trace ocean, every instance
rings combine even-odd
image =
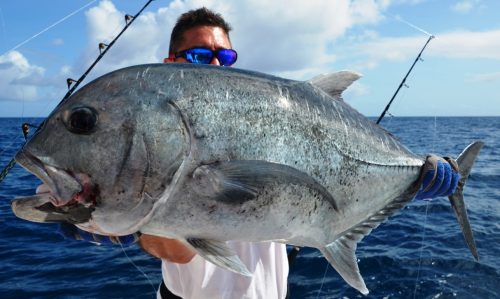
[[[366,237],[358,245],[357,254],[360,271],[371,294],[365,297],[347,285],[316,249],[302,248],[290,270],[289,287],[291,298],[500,298],[500,117],[390,117],[381,122],[383,126],[414,152],[422,154],[433,153],[455,157],[472,141],[481,140],[486,144],[479,156],[465,189],[465,199],[480,258],[479,262],[475,262],[463,239],[461,231],[447,199],[439,198],[432,201],[413,201]],[[135,245],[127,247],[115,246],[100,246],[80,241],[66,240],[57,233],[57,225],[32,223],[16,218],[11,211],[10,202],[17,196],[32,195],[40,181],[17,164],[0,184],[0,298],[153,298],[161,280],[160,262],[144,253]],[[39,123],[42,119],[0,118],[0,168],[7,164],[24,142],[21,130],[22,122]]]

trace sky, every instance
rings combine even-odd
[[[131,26],[90,73],[84,84],[105,73],[131,65],[160,62],[167,56],[170,31],[179,15],[189,10],[204,6],[222,14],[232,27],[231,40],[239,55],[234,67],[257,71],[296,80],[308,80],[318,75],[341,70],[352,70],[364,75],[344,93],[344,100],[366,116],[379,116],[431,34],[435,36],[430,42],[408,78],[389,111],[392,116],[500,116],[500,1],[496,0],[278,0],[271,1],[265,0],[155,0]],[[66,78],[78,79],[99,54],[98,43],[109,43],[125,25],[124,14],[135,15],[147,0],[18,0],[14,1],[0,1],[0,117],[46,117],[67,92]]]

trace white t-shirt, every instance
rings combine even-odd
[[[253,243],[230,241],[226,244],[233,249],[252,274],[251,278],[221,268],[209,262],[197,254],[188,264],[179,264],[162,261],[162,275],[166,286],[172,293],[185,299],[212,298],[222,299],[245,298],[278,298],[285,298],[287,290],[288,262],[285,244],[267,242]],[[158,292],[157,298],[162,298]]]

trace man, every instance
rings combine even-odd
[[[277,298],[285,298],[287,289],[288,264],[285,245],[267,242],[263,243],[228,242],[228,246],[234,250],[253,275],[249,277],[234,273],[218,267],[206,261],[182,241],[142,234],[139,238],[139,243],[144,250],[155,257],[162,259],[162,270],[163,282],[158,294],[158,298]],[[171,34],[169,55],[163,62],[170,63],[197,63],[230,66],[237,60],[237,54],[232,48],[229,36],[230,27],[221,16],[205,8],[190,11],[180,16]],[[423,180],[423,187],[417,198],[429,198],[451,192],[456,188],[456,182],[450,183],[452,176],[457,177],[456,171],[445,161],[432,160],[435,166],[427,170]],[[76,233],[72,231],[63,233],[70,237],[77,235],[81,238],[83,232]],[[445,177],[449,178],[447,183],[443,183]],[[92,240],[93,235],[87,237]],[[118,241],[123,242],[123,237]]]
[[[246,266],[253,274],[251,278],[225,270],[208,262],[179,240],[168,239],[147,235],[142,235],[139,240],[143,249],[152,255],[162,259],[162,271],[164,283],[171,292],[183,298],[285,298],[287,287],[288,264],[285,245],[276,243],[260,243],[228,242],[229,247],[235,251]],[[229,36],[230,27],[221,16],[205,8],[200,8],[181,15],[172,31],[169,50],[169,56],[165,59],[165,63],[198,63],[225,66],[230,66],[237,60],[237,54],[232,48]]]

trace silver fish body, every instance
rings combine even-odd
[[[184,184],[177,184],[178,195],[174,190],[168,195],[162,215],[189,215],[189,211],[197,209],[192,220],[198,225],[188,225],[189,234],[200,232],[200,225],[207,229],[200,234],[205,236],[220,232],[218,218],[231,223],[230,229],[222,233],[230,239],[274,240],[280,238],[284,228],[287,233],[287,241],[294,241],[296,245],[305,245],[301,238],[311,239],[312,235],[318,244],[323,244],[384,207],[407,190],[418,178],[424,159],[413,154],[382,129],[365,118],[339,99],[334,99],[312,84],[261,76],[257,78],[249,72],[220,70],[221,76],[213,75],[214,68],[189,74],[189,69],[180,71],[170,80],[184,80],[200,86],[198,90],[194,87],[182,88],[182,96],[173,102],[185,121],[190,134],[190,149]],[[209,199],[212,194],[205,195],[192,178],[202,166],[210,172],[205,175],[217,177],[217,165],[210,171],[206,165],[234,161],[250,161],[234,170],[236,176],[245,176],[245,172],[253,172],[252,164],[264,169],[266,165],[256,165],[256,161],[264,161],[289,167],[297,172],[289,176],[309,177],[326,189],[321,191],[316,188],[291,182],[291,178],[267,187],[255,199],[244,201]],[[163,227],[184,226],[187,222],[177,217],[162,217],[159,221],[159,231]],[[264,231],[254,229],[264,221],[271,225]],[[302,223],[310,224],[306,229]],[[273,235],[263,236],[266,232]],[[282,170],[288,174],[291,170]],[[202,201],[195,199],[205,197]],[[214,205],[213,209],[206,208]]]
[[[223,245],[225,240],[258,241],[273,241],[318,248],[348,283],[364,293],[368,292],[358,269],[355,255],[356,243],[394,212],[414,197],[420,185],[420,173],[426,159],[412,153],[382,128],[364,117],[340,99],[341,92],[360,76],[347,71],[319,77],[307,82],[289,80],[237,69],[178,64],[156,64],[130,67],[110,73],[90,83],[56,108],[37,133],[16,157],[18,162],[43,180],[53,190],[49,197],[14,201],[13,208],[19,217],[34,221],[67,220],[88,231],[110,235],[121,235],[138,232],[185,240],[210,262],[245,275],[249,273],[236,256]],[[43,214],[38,207],[45,201]],[[70,213],[74,205],[81,210]]]

